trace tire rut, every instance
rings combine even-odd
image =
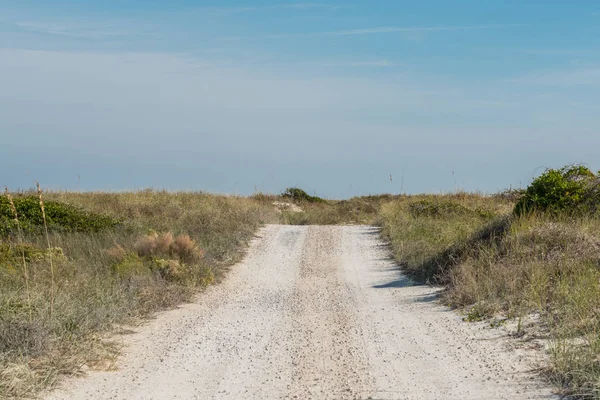
[[[352,296],[341,275],[341,235],[338,229],[324,227],[309,227],[306,241],[301,256],[299,278],[293,294],[292,311],[293,318],[291,342],[295,344],[295,350],[292,355],[294,370],[292,374],[292,390],[287,398],[355,399],[372,390],[373,382],[369,377],[369,370],[367,357],[364,351],[361,326],[356,315]]]

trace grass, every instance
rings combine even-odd
[[[316,201],[310,198],[306,199],[303,198],[297,199],[292,198],[284,194],[283,196],[279,196],[260,194],[253,196],[253,199],[267,205],[271,205],[275,202],[282,204],[293,204],[295,207],[291,209],[287,208],[280,209],[279,219],[280,223],[296,225],[342,225],[365,224],[378,224],[381,206],[395,198],[393,195],[384,195],[356,197],[346,200],[328,200],[320,199]]]
[[[468,321],[500,316],[517,319],[519,334],[525,333],[521,321],[528,316],[537,315],[538,324],[530,334],[548,338],[551,362],[546,371],[548,378],[559,386],[564,395],[585,398],[600,399],[600,217],[531,213],[519,216],[512,215],[515,198],[460,193],[446,196],[418,196],[399,199],[382,206],[383,233],[390,242],[396,258],[414,278],[446,286],[441,300],[450,305],[465,310]]]
[[[103,339],[118,326],[133,322],[154,312],[189,300],[197,291],[221,278],[226,268],[241,258],[246,245],[261,224],[276,221],[278,217],[273,207],[248,198],[217,196],[200,193],[172,193],[147,190],[129,193],[79,193],[55,192],[43,194],[48,233],[44,230],[44,218],[36,192],[11,195],[19,219],[16,223],[8,196],[4,196],[0,208],[0,266],[0,398],[31,397],[41,390],[53,385],[61,375],[69,375],[87,368],[107,368],[117,352],[115,346]]]
[[[126,193],[27,192],[0,196],[0,397],[29,397],[52,385],[63,375],[76,374],[88,368],[107,368],[117,353],[116,347],[105,339],[116,327],[149,316],[154,312],[187,301],[203,287],[219,280],[228,267],[240,259],[246,245],[260,225],[270,222],[297,224],[345,224],[372,223],[378,218],[380,207],[392,196],[373,196],[340,201],[328,201],[309,196],[294,198],[287,196],[256,195],[250,198],[208,195],[204,193],[179,193],[145,190]],[[296,203],[295,210],[276,210],[274,203],[284,204]]]
[[[323,200],[294,191],[282,196],[258,194],[248,198],[146,190],[128,193],[43,193],[44,217],[36,192],[0,197],[0,397],[28,397],[54,384],[61,375],[69,375],[87,368],[107,368],[119,350],[105,339],[117,326],[144,318],[154,312],[189,300],[198,291],[221,278],[228,267],[241,258],[244,248],[258,227],[270,221],[291,224],[379,224],[396,258],[412,278],[446,287],[441,300],[466,312],[468,321],[494,317],[513,318],[518,321],[535,314],[537,327],[527,334],[548,338],[551,362],[545,373],[568,395],[600,399],[600,217],[550,213],[512,213],[522,193],[511,192],[493,196],[468,193],[442,195],[396,196],[389,195],[357,197],[346,200]],[[521,333],[530,328],[518,323]]]
[[[381,212],[381,223],[383,227],[383,234],[390,242],[396,258],[401,262],[407,272],[419,280],[443,284],[446,279],[445,271],[459,260],[462,253],[476,245],[476,233],[489,229],[493,229],[497,224],[501,224],[503,219],[512,209],[512,203],[501,197],[490,198],[476,194],[459,193],[445,196],[426,195],[420,196],[406,196],[383,205]]]

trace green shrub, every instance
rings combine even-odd
[[[592,172],[588,167],[578,165],[564,167],[560,169],[549,169],[533,181],[516,205],[514,211],[518,215],[535,211],[553,213],[576,212],[595,213],[600,202],[600,192],[598,188],[600,177]]]
[[[63,262],[67,259],[62,248],[58,247],[46,248],[39,248],[32,244],[26,243],[8,244],[10,243],[0,242],[0,263],[4,263],[7,265],[20,265],[23,257],[26,262],[40,262],[52,258],[53,261]]]
[[[119,225],[119,221],[104,215],[92,213],[64,203],[55,201],[44,201],[47,222],[49,230],[59,232],[83,232],[88,233],[101,231],[114,228]],[[38,197],[33,196],[19,196],[14,198],[14,202],[19,218],[19,222],[22,229],[26,232],[36,233],[40,231],[44,223],[41,211]],[[4,236],[16,233],[17,228],[8,198],[4,196],[0,196],[0,235]]]
[[[310,195],[303,190],[299,188],[288,188],[282,193],[282,197],[289,198],[296,201],[304,201],[312,203],[318,203],[325,202],[325,200],[319,197]]]
[[[123,278],[130,277],[138,275],[144,275],[150,273],[150,269],[145,265],[143,260],[134,253],[127,253],[122,259],[112,265],[112,269],[119,277]]]

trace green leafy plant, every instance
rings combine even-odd
[[[289,198],[295,201],[304,201],[312,203],[321,203],[326,201],[319,197],[310,195],[303,190],[299,188],[292,187],[287,189],[282,193],[282,197]]]
[[[44,200],[46,222],[49,230],[55,232],[82,232],[87,233],[98,232],[117,227],[120,223],[119,221],[104,215],[92,213],[61,202]],[[41,233],[44,229],[44,216],[41,210],[38,196],[15,196],[12,200],[19,217],[19,223],[22,230],[27,233]],[[14,218],[13,207],[6,196],[0,196],[0,235],[5,236],[17,233],[18,225]]]
[[[600,204],[600,192],[598,188],[600,177],[592,172],[589,168],[581,165],[573,165],[557,169],[548,169],[541,175],[533,181],[516,205],[514,210],[516,214],[520,215],[536,211],[553,213],[574,212],[595,212]]]

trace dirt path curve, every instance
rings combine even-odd
[[[435,303],[436,289],[413,285],[399,273],[379,239],[376,228],[364,227],[279,226],[271,225],[263,229],[251,246],[245,261],[235,266],[223,284],[211,288],[199,297],[197,302],[163,314],[127,338],[126,352],[116,372],[92,373],[88,378],[66,382],[63,389],[50,394],[49,399],[385,399],[533,399],[552,398],[550,391],[529,374],[523,350],[507,351],[507,342],[498,332],[462,322],[457,314]]]

